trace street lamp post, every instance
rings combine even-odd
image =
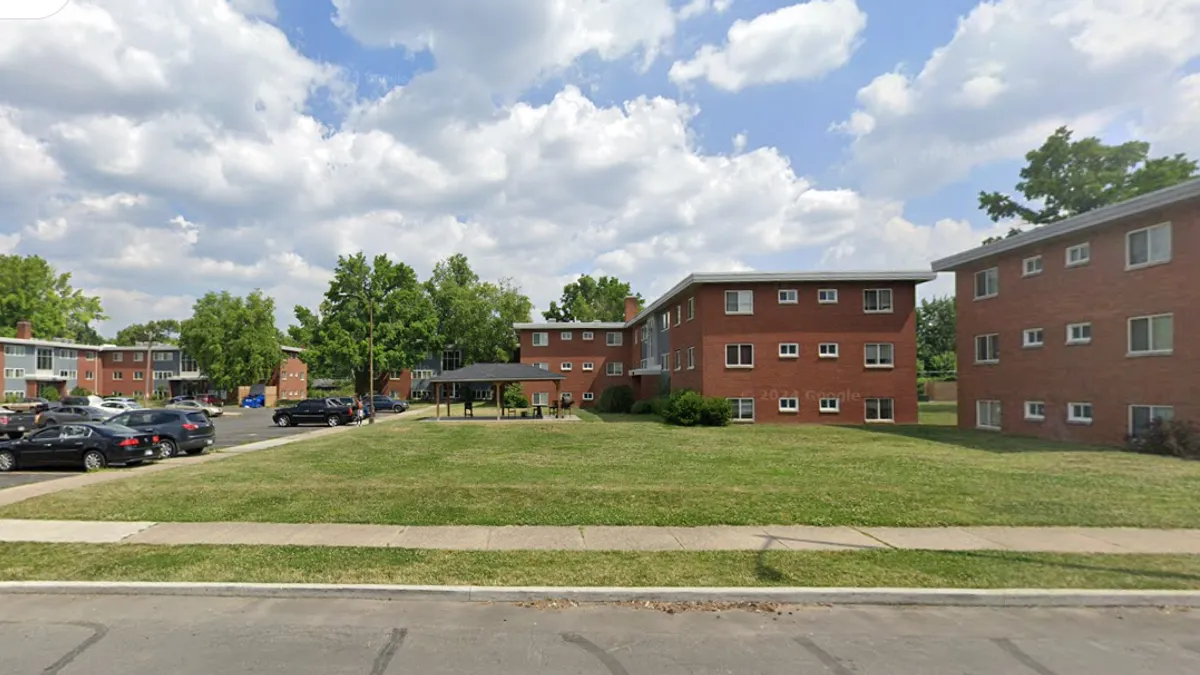
[[[374,349],[373,342],[373,300],[368,293],[367,301],[369,320],[369,391],[370,413],[367,424],[371,425],[375,423],[375,418],[376,410],[374,406],[374,376],[373,353]]]

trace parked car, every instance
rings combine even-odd
[[[182,395],[180,396],[176,396],[171,398],[167,400],[167,405],[169,405],[185,401],[194,401],[196,396],[188,395]]]
[[[204,412],[210,417],[220,417],[223,413],[223,408],[205,403],[195,400],[183,400],[166,405],[166,409],[174,409],[198,411]]]
[[[352,408],[353,410],[355,399],[354,397],[337,397],[335,400]],[[370,401],[364,400],[364,415],[370,416],[372,407]]]
[[[91,422],[102,422],[113,416],[102,409],[88,406],[77,406],[67,405],[44,411],[38,414],[36,425],[40,427],[47,427],[56,426],[68,423]]]
[[[20,438],[30,431],[35,429],[38,421],[38,413],[29,411],[25,412],[17,412],[6,407],[0,409],[0,434],[4,434],[10,439],[16,439]]]
[[[171,409],[138,409],[121,413],[107,420],[105,424],[111,426],[122,426],[158,436],[162,459],[172,457],[182,452],[190,455],[201,454],[215,443],[216,437],[215,427],[203,411],[194,411]]]
[[[331,427],[351,423],[354,419],[353,407],[336,398],[315,398],[301,401],[295,406],[276,409],[272,419],[279,427],[287,427],[302,424],[324,424]]]
[[[141,406],[135,403],[129,403],[121,401],[111,400],[106,400],[98,406],[103,409],[110,410],[115,414],[129,410],[139,409]]]
[[[103,401],[110,402],[121,403],[132,406],[135,408],[142,408],[141,404],[136,399],[128,397],[106,397]]]
[[[6,408],[18,413],[30,412],[34,413],[54,407],[51,402],[47,399],[39,397],[27,397],[20,401],[6,404]]]
[[[406,412],[409,408],[409,403],[403,400],[394,398],[384,395],[375,395],[372,399],[371,404],[376,410],[383,411],[389,411],[399,413]]]
[[[60,400],[61,405],[66,406],[75,406],[98,407],[105,401],[101,397],[93,395],[85,396],[69,396],[65,397]]]
[[[61,466],[77,466],[91,472],[113,464],[132,465],[159,458],[159,440],[153,433],[144,433],[120,426],[85,424],[67,424],[41,430],[21,439],[0,442],[0,473],[22,468]]]

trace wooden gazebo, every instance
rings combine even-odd
[[[561,385],[566,376],[535,366],[513,363],[483,363],[469,365],[457,370],[445,372],[428,380],[434,387],[436,411],[435,419],[441,420],[442,387],[447,384],[479,384],[486,383],[492,386],[497,407],[497,420],[503,419],[503,392],[506,386],[513,383],[532,382],[555,382],[555,401],[561,401]],[[562,416],[561,404],[555,415]],[[449,416],[449,402],[447,402],[447,413]]]

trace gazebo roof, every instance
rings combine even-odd
[[[509,363],[484,363],[470,365],[457,370],[446,372],[429,380],[432,383],[520,382],[528,381],[558,381],[566,379],[564,375],[554,373],[540,367],[523,364]]]

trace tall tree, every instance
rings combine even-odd
[[[1177,184],[1197,175],[1198,163],[1182,154],[1149,159],[1149,143],[1134,141],[1109,146],[1094,136],[1072,141],[1072,132],[1066,127],[1059,127],[1041,147],[1026,154],[1027,165],[1021,170],[1016,189],[1024,198],[1024,204],[1001,192],[980,192],[978,205],[996,222],[1015,218],[1033,225],[1047,224]],[[1011,228],[1007,236],[1019,235],[1020,229]],[[1000,241],[1000,237],[991,237],[984,244]]]
[[[625,298],[632,295],[637,298],[638,312],[644,307],[644,300],[640,294],[633,295],[629,282],[621,282],[617,277],[601,276],[598,280],[589,275],[582,275],[576,280],[565,285],[559,302],[551,302],[549,310],[543,312],[544,319],[562,322],[580,321],[585,322],[597,321],[614,322],[625,321],[624,308]]]
[[[0,288],[5,289],[0,295],[0,336],[11,337],[15,335],[17,322],[25,320],[32,322],[34,336],[42,338],[64,338],[81,341],[94,339],[91,323],[106,320],[99,297],[87,295],[70,285],[70,273],[59,274],[46,260],[38,256],[2,255],[0,259]]]
[[[192,317],[182,322],[179,332],[179,346],[194,358],[214,389],[233,392],[237,387],[266,382],[283,360],[275,320],[274,300],[256,289],[245,298],[234,296],[227,292],[209,292],[194,304]]]
[[[289,338],[307,349],[301,356],[314,374],[329,377],[350,375],[354,380],[357,392],[368,392],[372,358],[369,348],[373,322],[374,346],[373,365],[376,374],[411,369],[427,356],[435,346],[437,321],[431,300],[413,269],[402,262],[393,262],[385,255],[378,255],[370,262],[362,252],[348,257],[339,257],[332,282],[317,310],[296,306],[294,311],[297,322],[288,328]]]
[[[518,338],[512,324],[531,320],[532,303],[510,279],[502,279],[495,283],[481,281],[463,254],[457,254],[436,264],[430,279],[425,283],[437,316],[437,347],[442,348],[453,347],[462,351],[463,364],[486,362],[509,362],[518,344]]]
[[[944,367],[947,362],[947,353],[952,358],[956,348],[956,311],[954,297],[947,296],[922,300],[916,309],[916,325],[918,360],[923,370],[931,372]]]
[[[144,346],[146,350],[146,360],[147,364],[153,364],[153,356],[152,351],[154,347],[166,344],[177,344],[181,327],[179,321],[172,319],[154,320],[141,324],[133,324],[119,331],[115,338],[115,344],[125,346]],[[145,395],[148,399],[152,395],[153,377],[145,377]]]

